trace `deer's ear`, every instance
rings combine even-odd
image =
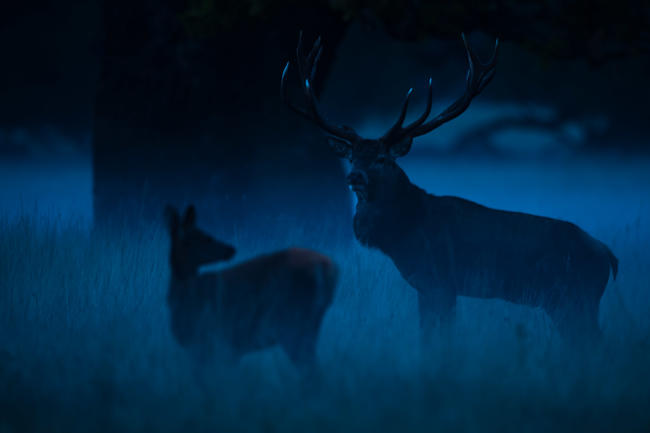
[[[177,232],[180,226],[180,217],[178,211],[172,205],[166,205],[164,212],[164,216],[169,232],[173,234]]]
[[[351,153],[352,145],[348,142],[335,137],[328,137],[328,142],[332,150],[333,150],[337,157],[342,158],[349,158]]]
[[[410,137],[406,137],[401,140],[390,146],[389,151],[390,155],[394,157],[401,157],[406,155],[410,151],[413,139]]]
[[[182,224],[184,228],[193,227],[196,225],[196,210],[194,205],[189,205],[184,212]]]

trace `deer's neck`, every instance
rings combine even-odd
[[[167,299],[170,304],[174,304],[184,297],[189,293],[193,291],[192,288],[196,280],[197,276],[180,275],[172,270],[170,278],[169,286],[168,290]]]
[[[200,274],[196,272],[188,276],[181,278],[176,274],[172,272],[168,294],[168,301],[171,304],[186,305],[211,305],[227,286],[222,272],[211,272]]]

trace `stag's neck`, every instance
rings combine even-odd
[[[403,277],[414,287],[418,288],[422,270],[425,270],[425,280],[438,271],[437,267],[446,262],[440,258],[449,251],[440,247],[441,235],[448,224],[443,212],[440,212],[440,197],[428,193],[415,185],[410,184],[404,195],[390,203],[367,203],[357,207],[354,222],[355,235],[362,245],[380,250],[383,254],[390,258]]]
[[[399,189],[399,193],[390,197],[380,197],[372,201],[361,201],[357,203],[354,219],[354,233],[360,243],[366,246],[379,249],[390,256],[390,249],[399,248],[402,243],[408,242],[408,235],[413,228],[421,225],[420,221],[427,216],[426,201],[433,197],[420,188],[413,185],[408,179]]]

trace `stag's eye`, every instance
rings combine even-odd
[[[380,156],[376,158],[376,163],[380,164],[384,164],[386,162],[387,158],[384,156]]]

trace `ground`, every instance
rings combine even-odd
[[[269,251],[297,244],[323,250],[341,266],[341,278],[334,304],[326,316],[318,345],[322,382],[319,387],[305,389],[282,350],[275,349],[249,355],[235,368],[216,362],[206,382],[198,384],[187,354],[173,341],[165,301],[169,271],[167,263],[168,239],[162,224],[133,234],[121,230],[90,233],[85,222],[66,218],[43,219],[29,215],[0,217],[0,390],[0,432],[39,431],[71,433],[93,431],[473,431],[517,432],[578,431],[650,431],[650,318],[650,283],[646,245],[649,241],[647,205],[630,185],[644,185],[632,164],[613,169],[546,167],[537,178],[525,166],[459,167],[444,168],[443,162],[425,167],[436,175],[427,179],[411,165],[415,182],[429,189],[485,199],[487,204],[560,216],[576,221],[613,248],[621,263],[618,279],[608,285],[601,306],[600,322],[606,338],[602,345],[581,353],[563,344],[548,317],[539,309],[512,306],[502,301],[460,298],[458,316],[449,334],[436,334],[430,345],[420,346],[416,297],[386,257],[355,244],[305,245],[300,227],[261,240],[248,238],[244,226],[238,239],[224,239],[240,247],[235,262]],[[474,174],[453,186],[461,169]],[[324,226],[321,238],[326,239],[331,231]]]

